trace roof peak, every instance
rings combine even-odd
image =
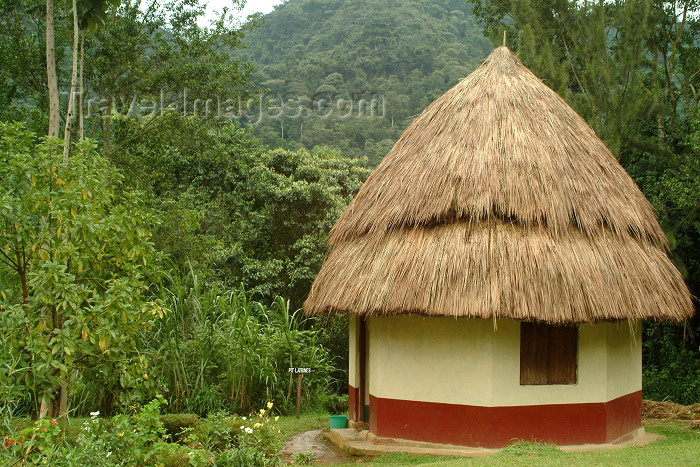
[[[681,320],[693,314],[692,300],[680,274],[664,253],[667,242],[649,202],[595,132],[563,99],[526,68],[505,45],[494,49],[479,68],[432,103],[415,119],[363,185],[330,233],[328,255],[304,306],[308,313],[348,312],[366,316],[403,313],[538,320],[555,323],[647,318]]]
[[[479,68],[428,106],[408,128],[361,188],[356,197],[331,231],[330,244],[367,235],[381,235],[398,228],[446,224],[457,221],[487,222],[491,219],[504,219],[528,227],[546,227],[554,237],[574,227],[588,235],[599,235],[601,227],[616,236],[630,236],[650,241],[662,249],[666,246],[666,240],[650,205],[633,181],[585,121],[526,67],[505,45],[492,51]]]
[[[496,47],[482,63],[482,66],[490,67],[494,67],[507,74],[513,74],[525,72],[534,76],[530,70],[526,68],[518,58],[506,45]]]

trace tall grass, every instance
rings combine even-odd
[[[318,368],[318,372],[305,378],[303,397],[306,406],[319,403],[319,395],[330,385],[332,368],[328,352],[320,343],[318,331],[305,328],[303,315],[300,310],[292,311],[287,301],[278,296],[270,305],[253,300],[243,289],[225,290],[220,286],[201,283],[196,272],[192,270],[186,275],[172,277],[167,286],[161,286],[158,292],[162,301],[170,311],[153,332],[144,337],[143,350],[149,355],[152,366],[150,375],[163,383],[163,390],[170,403],[169,410],[204,415],[220,410],[242,413],[247,413],[271,400],[282,413],[291,411],[295,405],[296,381],[288,371],[289,367],[309,366]]]

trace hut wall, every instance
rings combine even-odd
[[[370,350],[371,367],[369,372],[370,394],[376,397],[381,397],[457,404],[490,405],[493,390],[491,378],[492,322],[488,320],[457,319],[440,317],[399,316],[395,317],[377,317],[371,319]]]
[[[358,381],[359,383],[359,361],[357,341],[357,334],[358,318],[354,315],[350,315],[349,320],[349,363],[348,380],[349,384],[348,411],[350,420],[357,420],[357,403],[359,396]]]
[[[606,411],[610,414],[606,418],[606,436],[609,441],[622,437],[631,431],[641,427],[642,354],[642,343],[641,320],[634,323],[624,321],[619,323],[606,323],[608,349],[607,358],[607,387],[608,393],[605,405]]]
[[[625,321],[617,323],[605,323],[597,326],[604,326],[607,332],[607,344],[608,348],[607,359],[607,400],[612,400],[630,393],[641,391],[642,387],[642,341],[641,320],[634,323]]]
[[[497,331],[492,332],[493,338],[492,370],[493,386],[499,388],[493,395],[489,405],[494,406],[554,404],[568,404],[586,402],[605,402],[641,390],[641,326],[638,322],[630,328],[629,322],[588,324],[579,326],[578,335],[578,350],[577,383],[572,385],[519,385],[520,327],[519,322],[508,320],[498,320]]]
[[[361,323],[361,319],[354,315],[349,316],[349,370],[348,374],[349,390],[348,408],[349,420],[354,421],[359,421],[364,418],[365,408],[359,409],[361,393],[359,385],[364,384],[365,403],[368,408],[368,397],[370,389],[369,380],[361,381],[361,366],[360,364],[361,354],[359,342],[359,336]],[[370,359],[367,359],[365,371],[368,375],[369,370],[373,363]],[[371,320],[367,320],[366,325],[366,334],[370,335]]]
[[[579,327],[577,384],[568,385],[519,385],[520,324],[516,321],[498,320],[495,331],[493,320],[410,316],[372,317],[369,341],[371,364],[368,369],[370,408],[370,430],[377,435],[426,441],[492,447],[508,445],[513,438],[556,442],[562,444],[605,443],[634,432],[641,427],[641,337],[638,324],[630,327],[627,322],[583,325]]]

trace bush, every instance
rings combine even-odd
[[[660,401],[668,400],[685,405],[689,405],[700,402],[700,351],[698,351],[698,333],[693,332],[689,322],[687,327],[671,324],[648,322],[643,326],[643,398]]]
[[[341,395],[335,394],[324,394],[322,398],[323,406],[324,410],[331,414],[343,414],[348,412],[348,394]]]
[[[160,420],[164,427],[167,435],[173,439],[179,441],[180,434],[187,429],[195,427],[199,422],[200,420],[198,416],[194,414],[169,414],[161,415]]]
[[[34,422],[16,435],[3,437],[0,446],[0,465],[35,465],[68,466],[80,465],[101,466],[130,465],[197,466],[219,465],[264,466],[277,465],[279,461],[278,453],[281,443],[279,432],[270,413],[272,403],[249,417],[229,416],[223,413],[215,414],[204,420],[200,420],[190,414],[181,414],[160,418],[159,409],[166,401],[161,396],[142,407],[138,407],[133,415],[121,414],[108,419],[101,418],[97,411],[80,426],[75,436],[67,436],[63,428],[67,422],[45,419]],[[175,430],[181,427],[179,442],[173,442],[166,432],[163,418],[170,424],[171,429]]]
[[[265,457],[264,453],[257,449],[246,447],[241,447],[224,451],[217,457],[217,461],[222,465],[230,467],[251,467],[275,465],[279,462],[275,459],[269,459]]]
[[[662,367],[646,366],[643,372],[643,398],[659,401],[669,400],[682,405],[690,405],[700,402],[700,368],[692,352],[681,350]]]
[[[220,452],[240,448],[262,449],[266,457],[275,457],[281,446],[279,430],[273,423],[280,417],[272,418],[271,411],[274,403],[268,402],[266,407],[248,416],[229,415],[224,412],[215,413],[203,420],[189,431],[190,437],[184,441],[200,444],[212,452]]]
[[[135,338],[161,317],[164,311],[158,303],[148,300],[148,288],[161,274],[159,263],[161,256],[151,243],[149,229],[156,220],[136,194],[123,191],[120,175],[107,160],[96,153],[94,141],[82,141],[76,144],[69,157],[64,157],[60,140],[48,137],[36,143],[36,136],[18,124],[0,122],[0,250],[23,260],[9,261],[6,253],[0,263],[0,340],[3,350],[0,360],[1,399],[25,403],[25,412],[39,408],[53,416],[65,415],[69,409],[70,394],[75,391],[77,380],[89,381],[93,386],[109,390],[113,400],[127,406],[156,392],[147,371],[148,362],[136,345]],[[15,393],[18,386],[23,386],[20,398]]]

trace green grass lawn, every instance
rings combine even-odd
[[[318,429],[327,429],[329,426],[329,413],[315,413],[313,414],[302,414],[300,419],[298,419],[294,416],[280,416],[279,420],[275,423],[281,431],[282,436],[286,439],[296,434],[306,431]]]
[[[680,422],[651,420],[644,423],[646,431],[663,434],[664,438],[644,446],[634,446],[614,450],[567,453],[558,450],[556,446],[521,443],[511,446],[492,456],[477,458],[418,456],[392,454],[374,458],[363,465],[417,465],[444,466],[502,466],[506,465],[527,466],[627,466],[700,466],[700,431],[686,428],[688,422]],[[328,427],[328,414],[323,414],[305,415],[299,420],[293,417],[281,417],[277,425],[287,437],[302,431]],[[357,462],[337,465],[356,466]]]

